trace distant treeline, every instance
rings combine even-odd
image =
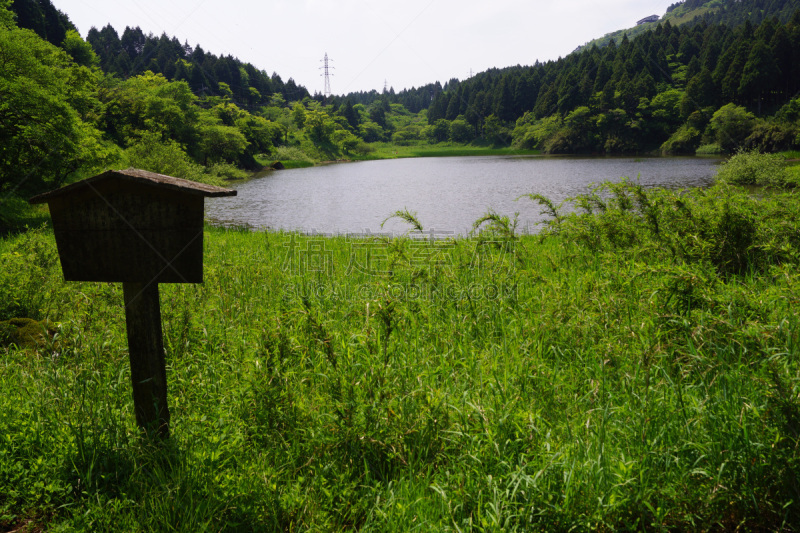
[[[554,94],[544,95],[554,90],[560,113],[577,106],[571,97],[561,102],[569,82],[591,82],[593,90],[598,84],[597,78],[602,82],[598,90],[604,89],[608,74],[619,57],[626,65],[629,79],[635,77],[644,67],[655,81],[682,87],[686,77],[670,70],[670,58],[674,67],[687,66],[693,57],[698,57],[710,71],[714,71],[722,50],[738,44],[731,30],[748,22],[751,29],[768,20],[772,27],[789,22],[800,7],[799,0],[688,0],[671,5],[668,12],[680,7],[687,13],[702,7],[711,8],[691,21],[678,27],[664,25],[644,35],[645,42],[636,42],[637,54],[625,37],[612,45],[610,50],[587,50],[581,54],[572,54],[563,59],[541,63],[537,61],[531,66],[517,66],[490,69],[466,80],[451,79],[443,86],[438,82],[396,93],[392,90],[381,93],[376,91],[351,93],[337,98],[367,105],[380,98],[403,105],[413,113],[430,108],[429,121],[441,118],[453,119],[459,114],[471,117],[473,122],[493,114],[506,121],[513,121],[538,105],[538,117],[552,114]],[[708,38],[718,39],[722,35],[724,42],[715,42],[710,51]],[[644,56],[645,65],[639,56],[629,62],[627,55]],[[707,33],[709,27],[726,26]],[[613,72],[616,83],[622,74]],[[763,42],[768,39],[762,34],[757,37]],[[586,93],[589,89],[584,85],[581,92]],[[790,59],[784,55],[782,59],[786,62]],[[457,103],[450,104],[454,96]],[[785,47],[785,42],[775,43]]]
[[[305,88],[296,84],[290,77],[285,83],[277,73],[268,74],[264,71],[230,56],[219,56],[205,52],[199,44],[193,47],[165,34],[158,36],[146,34],[138,27],[126,27],[121,37],[110,24],[101,29],[91,28],[86,39],[92,46],[99,59],[99,65],[104,72],[125,79],[143,74],[147,71],[163,74],[168,80],[186,81],[197,96],[225,96],[228,87],[232,93],[232,100],[239,106],[249,110],[270,104],[272,94],[280,94],[288,101],[301,100],[310,95]],[[32,30],[52,44],[61,46],[68,30],[76,30],[67,15],[55,8],[49,0],[14,0],[11,7],[16,15],[16,23],[18,27]],[[227,88],[220,89],[219,82],[227,84]]]
[[[487,136],[487,125],[499,142],[504,135],[521,147],[538,147],[551,152],[619,152],[658,149],[668,152],[694,152],[701,143],[720,143],[708,129],[713,114],[728,103],[760,117],[774,113],[800,91],[800,12],[796,8],[789,17],[789,9],[800,6],[800,2],[776,0],[772,2],[746,1],[723,4],[719,10],[688,24],[674,26],[668,21],[632,40],[626,37],[603,48],[596,47],[547,63],[488,70],[464,81],[450,80],[441,91],[436,86],[425,89],[432,98],[426,116],[431,126],[441,120],[467,122],[474,130],[474,136]],[[759,148],[786,148],[797,143],[792,131],[781,131],[778,139],[750,143]],[[400,103],[406,93],[380,95],[391,103]],[[738,25],[713,22],[717,20],[742,21]],[[664,146],[678,132],[678,138]]]
[[[241,107],[250,110],[269,104],[272,95],[280,94],[288,101],[300,100],[310,95],[305,88],[296,84],[290,77],[285,83],[277,73],[270,75],[249,63],[245,63],[231,56],[218,56],[207,52],[198,44],[193,48],[187,43],[182,44],[174,37],[168,37],[165,33],[158,37],[151,34],[146,34],[138,27],[126,27],[121,37],[110,24],[99,30],[93,28],[88,32],[87,39],[100,59],[100,65],[104,72],[116,75],[124,79],[150,71],[163,74],[169,80],[187,82],[194,93],[199,96],[208,95],[221,96],[226,92],[220,89],[219,83],[226,83],[232,93],[232,100]]]

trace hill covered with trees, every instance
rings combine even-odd
[[[626,36],[603,47],[595,46],[553,62],[485,71],[461,83],[454,79],[432,100],[426,117],[430,124],[465,122],[478,134],[521,147],[536,147],[552,153],[597,152],[611,153],[659,150],[668,153],[692,153],[703,144],[719,152],[743,145],[764,150],[786,149],[797,145],[796,102],[781,110],[800,90],[800,2],[775,2],[771,3],[784,20],[762,13],[756,25],[747,17],[738,26],[705,20],[676,26],[667,21],[631,40]],[[763,2],[745,0],[719,15],[723,20],[739,20],[735,15]],[[795,8],[791,17],[785,17],[790,6]],[[766,116],[778,113],[777,117],[765,122]]]
[[[78,179],[107,168],[138,167],[196,180],[220,183],[221,179],[246,175],[238,168],[261,168],[255,157],[272,151],[275,145],[286,142],[287,129],[281,116],[269,121],[263,111],[273,105],[290,113],[283,94],[308,97],[307,91],[290,80],[284,84],[276,73],[271,76],[233,58],[205,53],[201,47],[178,46],[176,39],[156,38],[129,27],[120,39],[109,25],[102,30],[91,29],[88,42],[82,39],[66,15],[55,9],[49,0],[0,0],[0,139],[0,191],[6,197],[22,197]]]

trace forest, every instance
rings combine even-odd
[[[217,56],[201,47],[127,26],[121,34],[111,26],[90,29],[84,41],[67,17],[47,0],[2,0],[0,91],[0,190],[22,196],[73,181],[104,168],[133,166],[215,184],[280,161],[291,166],[335,159],[363,159],[386,156],[379,147],[438,144],[477,145],[556,153],[723,154],[745,149],[773,152],[800,148],[800,4],[797,0],[689,1],[672,5],[661,21],[636,28],[637,36],[607,36],[555,61],[487,70],[465,80],[454,80],[396,92],[392,89],[326,97],[231,56]]]

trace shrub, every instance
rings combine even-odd
[[[313,163],[315,161],[299,148],[290,146],[281,146],[276,148],[275,155],[275,159],[281,161],[300,161],[309,163]]]
[[[699,146],[696,151],[696,154],[701,155],[716,155],[724,153],[722,148],[719,144],[713,143],[711,144],[707,144]]]
[[[246,171],[241,169],[230,163],[215,163],[207,168],[206,175],[209,176],[208,180],[238,180],[247,178],[250,174]]]
[[[797,127],[793,125],[780,123],[759,123],[755,127],[750,135],[744,140],[743,145],[745,149],[752,150],[757,150],[763,152],[776,152],[792,148],[796,143]]]
[[[723,276],[741,275],[751,271],[765,271],[770,265],[796,261],[800,242],[796,229],[800,218],[800,212],[778,197],[758,198],[739,188],[722,181],[708,190],[698,189],[680,192],[661,189],[645,189],[637,183],[624,180],[620,182],[606,182],[594,188],[588,193],[569,199],[577,210],[565,217],[558,217],[549,223],[545,234],[560,234],[569,240],[583,244],[594,253],[606,251],[618,254],[632,253],[637,256],[646,250],[669,257],[671,261],[695,265],[699,268],[712,270]]]
[[[720,166],[717,176],[718,181],[735,185],[754,185],[784,187],[788,185],[788,175],[784,158],[777,154],[763,154],[753,151],[741,151]]]
[[[675,131],[669,139],[661,145],[660,150],[663,154],[690,154],[695,152],[700,140],[700,132],[693,127],[685,124]]]
[[[732,152],[743,145],[745,141],[751,134],[756,124],[756,120],[755,116],[744,108],[732,104],[727,104],[716,111],[713,115],[710,122],[710,126],[716,141],[726,152]]]
[[[221,181],[205,173],[203,166],[193,161],[176,141],[168,140],[163,140],[160,134],[151,132],[142,132],[138,140],[124,151],[124,161],[131,167],[185,179],[217,185],[221,184]]]

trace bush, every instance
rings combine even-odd
[[[752,132],[744,141],[743,145],[746,150],[755,150],[763,152],[776,152],[790,149],[796,145],[796,139],[798,131],[795,125],[776,123],[761,123],[756,125]]]
[[[193,161],[178,143],[172,140],[163,140],[160,134],[151,132],[142,132],[138,140],[124,151],[124,160],[127,166],[184,179],[215,185],[221,185],[223,180],[212,174],[207,174],[203,166]]]
[[[275,151],[275,159],[283,162],[290,161],[300,161],[308,163],[314,163],[314,160],[299,148],[290,146],[280,146]]]
[[[789,173],[787,173],[785,159],[779,154],[763,154],[753,151],[741,151],[720,166],[716,179],[721,182],[736,185],[755,185],[779,187],[785,187],[790,186]]]
[[[713,115],[710,122],[710,126],[716,141],[726,152],[732,152],[741,147],[745,141],[751,134],[756,124],[756,120],[755,116],[744,108],[730,103],[717,110]]]
[[[693,127],[685,124],[675,131],[669,139],[661,145],[660,150],[663,155],[671,154],[690,154],[694,153],[699,144],[701,133]]]
[[[210,177],[208,178],[216,181],[229,180],[238,180],[245,179],[251,174],[246,171],[241,169],[230,163],[216,163],[206,168],[206,175]]]
[[[717,155],[725,153],[722,148],[719,144],[713,143],[711,144],[707,144],[699,146],[696,151],[696,154],[701,155]]]

